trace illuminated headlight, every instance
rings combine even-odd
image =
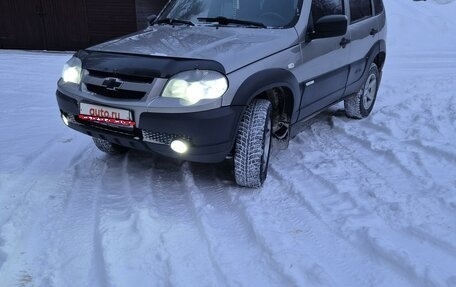
[[[81,60],[75,57],[73,57],[65,64],[62,73],[62,78],[65,83],[71,83],[80,84],[81,80],[82,64]]]
[[[225,76],[215,71],[205,70],[194,70],[180,73],[172,77],[168,82],[162,94],[162,97],[172,98],[176,98],[184,100],[183,104],[192,105],[204,99],[216,99],[222,97],[228,88],[228,82]]]

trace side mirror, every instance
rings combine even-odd
[[[348,18],[344,15],[328,15],[330,16],[325,16],[321,18],[315,23],[314,28],[314,32],[311,38],[314,39],[323,38],[327,38],[341,36],[345,35],[347,31],[348,27]]]
[[[147,23],[150,25],[148,26],[152,26],[157,18],[157,15],[154,14],[147,17]]]

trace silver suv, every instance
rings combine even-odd
[[[219,162],[229,158],[234,159],[235,181],[242,186],[259,188],[266,178],[272,137],[286,144],[296,131],[295,124],[308,119],[337,102],[344,101],[347,117],[360,119],[369,115],[375,102],[385,60],[386,18],[381,0],[171,0],[158,16],[150,16],[148,29],[77,52],[65,65],[62,76],[58,83],[57,98],[63,121],[69,127],[91,136],[99,149],[110,154],[123,152],[130,148],[159,153],[166,156],[197,162]]]

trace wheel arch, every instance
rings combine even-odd
[[[380,72],[382,71],[386,60],[386,43],[383,39],[378,42],[379,48],[377,55],[375,56],[374,63],[376,63],[377,66]]]
[[[382,71],[386,58],[386,44],[384,40],[378,40],[372,47],[366,55],[364,59],[365,59],[365,64],[362,76],[356,81],[352,83],[347,86],[344,95],[349,96],[360,89],[363,84],[367,79],[367,78],[371,64],[374,63],[376,64],[379,70],[380,74],[380,80],[381,78]]]
[[[235,127],[235,134],[237,134],[244,113],[248,106],[256,99],[267,99],[271,101],[272,105],[273,113],[277,113],[281,116],[286,115],[288,121],[292,123],[297,121],[299,113],[299,108],[301,97],[301,92],[300,87],[296,78],[291,72],[283,69],[268,69],[256,73],[247,78],[239,87],[230,105],[235,106],[243,106],[242,113]],[[234,149],[235,143],[235,138],[233,138],[232,145],[232,149]]]
[[[300,86],[297,79],[290,71],[283,69],[268,69],[256,73],[247,78],[239,87],[232,101],[231,105],[242,106],[248,106],[254,99],[261,98],[270,99],[273,105],[273,109],[278,108],[282,109],[289,117],[291,122],[296,121],[298,117],[301,94]]]

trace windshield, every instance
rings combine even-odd
[[[249,26],[248,22],[263,24],[265,26],[275,28],[287,27],[293,25],[299,15],[301,0],[172,0],[164,9],[158,20],[171,19],[190,21],[195,24],[206,24],[211,22],[223,25],[240,25]],[[246,23],[239,21],[226,21],[226,19],[242,20]],[[225,21],[218,21],[221,17],[226,18]]]

